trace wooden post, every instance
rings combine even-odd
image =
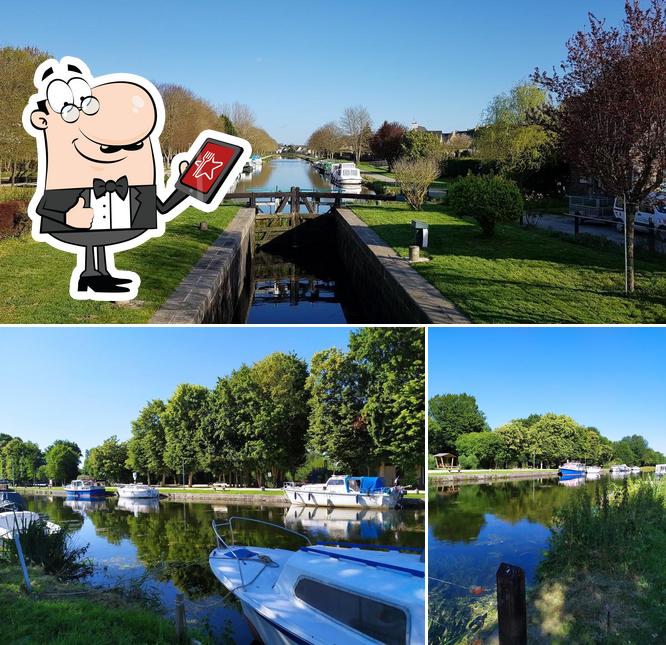
[[[523,569],[517,566],[501,562],[496,574],[499,633],[499,645],[527,645],[527,617],[525,587],[525,575]]]
[[[178,592],[176,595],[175,605],[176,611],[176,634],[179,643],[184,643],[187,637],[186,630],[185,612],[184,601],[184,597],[182,593]]]

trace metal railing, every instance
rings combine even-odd
[[[221,521],[212,520],[212,525],[213,531],[216,537],[218,548],[222,547],[227,549],[238,559],[233,549],[235,542],[233,525],[234,521],[239,522],[250,522],[263,525],[298,537],[302,539],[311,547],[312,543],[306,535],[277,524],[254,518],[233,516],[227,520]],[[228,528],[231,538],[229,544],[220,534],[217,528]]]

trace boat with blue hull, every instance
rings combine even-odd
[[[83,499],[106,497],[106,491],[104,486],[100,486],[89,480],[73,480],[69,485],[63,486],[68,498]]]
[[[225,522],[212,522],[218,545],[209,556],[210,569],[220,581],[240,602],[245,616],[255,637],[266,645],[328,645],[335,643],[350,645],[421,645],[426,642],[425,625],[425,564],[422,549],[326,542],[313,545],[307,536],[282,527],[250,518],[233,518]],[[240,521],[258,522],[304,540],[305,544],[295,551],[279,548],[234,545],[233,524]],[[220,534],[220,528],[229,531],[225,539]]]
[[[586,466],[580,462],[566,462],[561,466],[559,470],[559,474],[564,477],[578,477],[585,476],[586,472]]]

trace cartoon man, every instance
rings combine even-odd
[[[37,92],[30,100],[23,114],[24,128],[38,140],[38,185],[29,209],[33,224],[33,237],[65,251],[77,253],[78,261],[70,282],[70,294],[76,299],[127,300],[136,296],[140,279],[135,273],[115,270],[113,253],[133,247],[164,232],[165,223],[191,205],[208,212],[218,206],[236,176],[232,168],[242,167],[252,151],[246,141],[210,130],[201,133],[188,152],[173,159],[168,191],[165,185],[159,138],[164,122],[164,105],[154,85],[139,77],[127,74],[114,74],[94,79],[83,62],[66,56],[60,62],[50,59],[38,67],[34,80]],[[192,153],[212,137],[220,147],[227,145],[238,153],[221,161],[209,149],[193,157]],[[191,180],[186,185],[181,183],[189,167]],[[215,192],[206,197],[206,191],[213,183]]]

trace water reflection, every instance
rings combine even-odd
[[[244,645],[252,643],[252,637],[234,599],[223,600],[224,591],[208,567],[208,555],[215,545],[211,525],[212,518],[225,519],[231,516],[250,517],[294,528],[307,534],[313,542],[325,540],[425,546],[424,511],[399,511],[345,515],[321,513],[299,515],[282,506],[244,507],[232,504],[218,505],[190,502],[182,503],[152,500],[119,500],[115,498],[88,501],[25,495],[28,508],[47,515],[53,522],[71,527],[77,545],[91,544],[87,554],[98,565],[90,582],[101,585],[115,585],[135,580],[147,572],[149,576],[146,586],[158,595],[168,615],[172,615],[176,591],[182,591],[187,597],[187,617],[202,626],[209,624],[217,640]],[[294,548],[303,544],[300,540],[266,526],[240,522],[233,531],[237,543]]]

